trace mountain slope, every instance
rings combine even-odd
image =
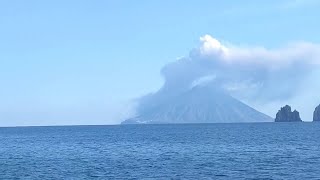
[[[271,122],[272,118],[254,109],[234,98],[222,92],[206,86],[202,86],[198,87],[195,87],[186,91],[171,95],[167,95],[163,94],[157,98],[151,99],[138,111],[138,116],[124,121],[122,124],[128,124],[145,123],[149,124],[156,123],[225,123],[248,122]]]

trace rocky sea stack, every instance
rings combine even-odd
[[[276,115],[275,123],[276,122],[302,122],[301,118],[300,117],[299,112],[297,110],[291,111],[291,107],[289,105],[285,105],[287,106],[282,107],[278,112]]]
[[[313,115],[313,121],[316,122],[320,122],[320,105],[316,107]]]

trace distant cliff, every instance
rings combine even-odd
[[[316,122],[320,122],[320,105],[316,107],[313,115],[313,121]]]
[[[285,105],[287,106],[282,107],[278,112],[276,115],[275,123],[276,122],[302,122],[301,118],[300,117],[299,112],[297,110],[291,111],[291,107],[289,105]]]

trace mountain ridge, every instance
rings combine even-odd
[[[151,124],[174,123],[228,123],[251,122],[272,122],[272,118],[260,112],[240,101],[222,91],[209,86],[197,86],[184,91],[175,93],[166,96],[166,92],[160,92],[156,98],[150,99],[139,108],[138,116],[123,121],[122,124]]]

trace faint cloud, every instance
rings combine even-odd
[[[301,8],[317,4],[319,4],[320,2],[319,0],[290,0],[283,2],[280,7],[282,9],[294,9]]]

